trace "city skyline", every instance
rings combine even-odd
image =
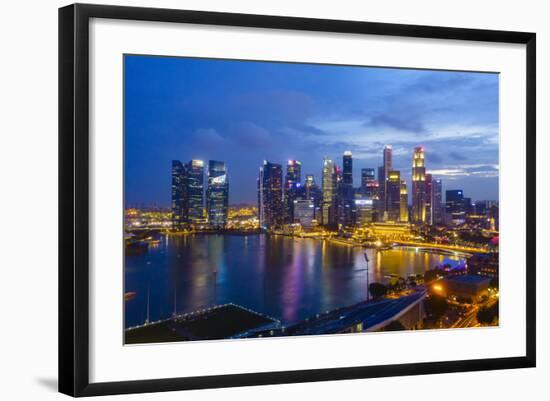
[[[321,182],[323,157],[327,156],[343,168],[341,157],[347,149],[353,153],[353,187],[360,187],[362,169],[377,169],[381,164],[381,150],[385,144],[393,144],[393,167],[407,183],[409,202],[412,195],[411,176],[412,148],[422,144],[426,153],[426,172],[443,181],[444,190],[461,189],[474,200],[498,200],[498,75],[490,74],[273,63],[186,59],[139,56],[126,56],[126,69],[125,194],[127,205],[156,205],[164,207],[170,206],[170,164],[172,160],[223,160],[232,183],[229,187],[229,204],[256,204],[258,167],[266,160],[286,166],[288,160],[300,160],[302,183],[307,174],[313,174],[317,183]]]

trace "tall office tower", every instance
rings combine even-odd
[[[465,217],[464,198],[462,190],[446,190],[446,211],[447,221],[453,224],[461,224],[465,221]]]
[[[321,208],[323,196],[321,188],[317,185],[314,179],[314,175],[308,174],[305,181],[302,191],[300,191],[304,193],[304,197],[300,196],[300,198],[308,199],[313,201],[314,207],[314,217],[319,224],[322,220]]]
[[[401,184],[400,173],[399,171],[391,170],[388,174],[386,188],[387,217],[387,220],[395,222],[400,221],[401,209]]]
[[[426,222],[426,185],[424,153],[423,147],[415,147],[413,155],[412,174],[412,222],[421,224]]]
[[[287,167],[287,171],[285,179],[284,191],[285,203],[285,223],[290,224],[294,222],[294,200],[296,199],[298,186],[300,185],[301,179],[301,162],[294,160],[288,160]]]
[[[401,180],[400,193],[400,222],[408,222],[409,220],[408,201],[408,192],[406,182],[405,180]]]
[[[210,160],[208,170],[208,183],[206,195],[207,213],[208,223],[211,228],[224,229],[227,223],[228,211],[228,206],[229,186],[225,164],[224,162]]]
[[[187,192],[188,216],[190,224],[199,224],[204,223],[204,162],[201,160],[191,160],[187,165]]]
[[[312,228],[313,224],[315,213],[313,200],[309,199],[295,199],[294,202],[294,216],[295,222],[299,223],[304,229]]]
[[[356,225],[360,227],[370,223],[374,221],[374,201],[370,199],[366,199],[366,195],[359,194],[359,197],[355,199],[356,219]]]
[[[369,184],[370,183],[376,180],[375,175],[375,170],[372,168],[365,168],[361,169],[361,184],[360,188],[362,193],[366,194]]]
[[[181,163],[179,160],[172,160],[172,166],[171,197],[172,223],[172,229],[181,229],[188,221],[188,210],[186,205],[187,195],[187,174],[186,165]]]
[[[425,200],[426,220],[427,225],[433,225],[433,216],[432,203],[433,189],[432,174],[426,173],[425,176]]]
[[[432,179],[432,208],[433,224],[440,224],[444,223],[443,205],[442,198],[442,179]]]
[[[474,207],[472,203],[472,199],[468,197],[464,197],[464,211],[466,215],[471,214],[474,212]]]
[[[284,220],[283,189],[283,169],[281,165],[265,161],[260,170],[258,181],[258,210],[260,226],[267,229],[277,227],[282,225]]]
[[[345,227],[351,227],[354,225],[355,215],[355,210],[354,195],[355,191],[353,187],[353,163],[351,151],[345,151],[343,155],[343,167],[341,187],[342,189],[342,222]]]
[[[324,158],[322,173],[322,224],[326,226],[334,226],[336,222],[336,217],[335,213],[336,209],[337,185],[337,180],[336,167],[333,161],[327,157]]]
[[[379,167],[378,171],[379,191],[379,212],[380,216],[385,216],[385,212],[387,211],[387,198],[386,194],[387,186],[387,182],[389,173],[392,169],[392,145],[386,145],[383,150],[383,165]]]

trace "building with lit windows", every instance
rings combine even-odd
[[[275,228],[281,226],[284,220],[283,187],[283,170],[281,165],[264,161],[263,165],[260,169],[258,180],[258,215],[260,226],[265,229]]]
[[[288,160],[287,165],[287,172],[285,178],[284,192],[285,202],[285,222],[289,224],[294,221],[294,215],[293,211],[294,207],[294,201],[297,197],[298,186],[301,182],[301,162],[296,160]]]
[[[354,200],[355,205],[356,215],[356,225],[360,227],[370,224],[374,221],[374,212],[375,214],[374,205],[374,201],[370,199],[360,198]]]
[[[187,174],[186,165],[177,160],[172,160],[171,189],[171,201],[172,223],[173,229],[182,229],[187,222],[188,224],[188,211],[186,203],[187,199],[186,191],[187,181]]]
[[[389,173],[393,168],[392,160],[393,156],[392,145],[385,145],[383,152],[383,165],[379,167],[378,171],[379,191],[379,214],[382,219],[386,216],[387,206],[387,200],[386,191],[387,181]]]
[[[389,221],[396,222],[400,221],[401,211],[401,183],[400,172],[395,170],[389,171],[386,183],[387,220]]]
[[[197,224],[202,224],[205,222],[204,209],[204,161],[193,159],[187,165],[187,187],[188,209],[188,213],[189,223],[196,225]]]
[[[375,174],[375,170],[372,168],[364,168],[362,169],[361,170],[361,184],[360,188],[361,192],[367,195],[368,196],[367,192],[369,191],[369,184],[370,184],[376,181]]]
[[[408,201],[408,193],[407,186],[405,180],[401,180],[400,193],[400,216],[399,221],[402,222],[408,222],[409,220]]]
[[[225,227],[227,223],[228,211],[229,184],[228,181],[226,167],[224,162],[210,160],[208,168],[208,179],[206,195],[206,204],[208,224],[210,227],[219,229]]]
[[[315,219],[315,207],[313,201],[310,199],[295,199],[294,202],[294,223],[299,223],[304,229],[308,229],[312,227]]]
[[[432,216],[432,224],[440,224],[444,223],[443,199],[442,198],[442,179],[432,179],[432,198],[431,202]]]
[[[433,225],[432,199],[433,193],[433,185],[432,174],[426,172],[425,177],[425,208],[426,220],[425,222],[429,225]]]
[[[323,162],[322,179],[322,224],[325,226],[334,226],[336,223],[337,179],[337,173],[335,164],[330,158],[325,157]]]
[[[422,224],[426,222],[426,180],[425,157],[423,147],[415,147],[413,152],[412,175],[412,223]]]
[[[446,190],[446,199],[445,210],[448,223],[457,225],[465,223],[466,214],[465,210],[464,197],[463,190]]]
[[[341,198],[342,212],[342,224],[346,227],[350,227],[354,225],[355,215],[354,193],[355,191],[353,187],[353,160],[351,151],[345,151],[343,157],[343,166],[341,186],[341,191],[342,200]]]

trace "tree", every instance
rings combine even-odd
[[[496,302],[496,303],[488,307],[484,307],[480,309],[477,313],[477,319],[480,324],[490,325],[491,324],[498,318],[499,306],[498,302]]]
[[[384,285],[380,283],[374,282],[369,285],[369,291],[373,298],[379,298],[385,296],[387,292],[387,287]]]

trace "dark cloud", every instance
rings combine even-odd
[[[418,117],[410,115],[406,115],[399,113],[392,113],[390,114],[382,114],[376,115],[369,120],[366,124],[372,126],[382,126],[391,127],[399,130],[420,133],[427,131],[423,123]]]
[[[463,161],[468,160],[468,158],[464,153],[460,153],[455,151],[452,151],[448,153],[448,155],[452,160],[459,161]]]

